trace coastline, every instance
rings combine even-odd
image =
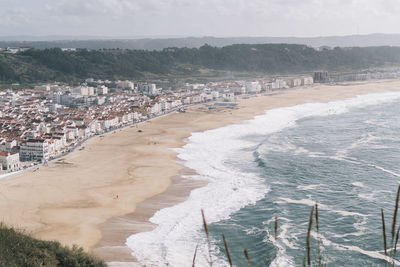
[[[190,194],[191,191],[206,184],[202,181],[195,181],[188,179],[182,178],[182,176],[196,174],[191,170],[185,167],[179,174],[173,177],[171,185],[163,192],[150,198],[138,203],[134,212],[126,215],[112,218],[99,226],[102,233],[102,238],[98,244],[90,251],[107,262],[108,266],[125,266],[131,262],[136,262],[136,259],[132,256],[131,251],[126,245],[126,240],[130,235],[146,231],[152,231],[156,226],[148,220],[158,211],[158,210],[175,205],[186,200]]]
[[[170,149],[183,146],[185,138],[189,137],[192,132],[204,131],[250,119],[270,109],[313,102],[323,102],[354,97],[361,94],[375,93],[400,89],[400,81],[395,80],[332,86],[322,85],[285,91],[272,95],[240,100],[237,109],[223,109],[208,111],[204,105],[192,107],[185,113],[176,113],[146,122],[138,127],[144,131],[140,134],[136,128],[126,128],[104,137],[91,140],[85,146],[85,150],[75,152],[65,158],[66,163],[51,167],[40,167],[38,172],[28,171],[8,179],[0,181],[0,194],[3,200],[0,205],[4,222],[25,229],[36,237],[46,239],[56,239],[67,245],[78,244],[88,250],[103,242],[112,242],[111,237],[103,233],[108,226],[115,225],[116,218],[131,217],[145,209],[148,214],[142,217],[151,217],[151,213],[167,205],[183,201],[185,194],[178,198],[171,184],[179,189],[183,179],[175,178],[185,168],[176,161],[176,153]],[[149,213],[149,201],[165,191],[162,197],[151,204],[153,210]],[[137,226],[141,231],[150,229],[146,224]],[[190,185],[186,192],[186,197],[191,189]]]

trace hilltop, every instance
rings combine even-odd
[[[377,34],[359,35],[337,36],[309,37],[213,37],[209,36],[203,37],[119,37],[91,36],[8,36],[0,37],[0,47],[26,46],[30,46],[37,49],[54,48],[70,48],[70,47],[95,50],[100,49],[122,49],[161,50],[168,47],[189,48],[199,48],[205,44],[218,47],[222,47],[237,44],[283,44],[281,43],[307,45],[315,48],[322,47],[359,47],[382,46],[400,46],[400,34],[385,34],[375,33]]]
[[[10,82],[29,83],[33,82],[58,81],[72,82],[90,77],[102,79],[144,79],[158,77],[164,78],[217,76],[224,72],[240,72],[270,74],[301,73],[321,69],[332,71],[361,70],[371,68],[378,68],[400,66],[400,47],[356,47],[352,48],[316,49],[305,45],[283,44],[244,44],[226,46],[221,48],[208,45],[197,48],[167,48],[160,51],[109,49],[105,50],[93,50],[79,49],[75,51],[63,51],[58,48],[40,50],[35,49],[15,54],[0,54],[0,82]]]

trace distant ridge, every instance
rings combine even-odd
[[[259,44],[274,43],[301,44],[313,47],[320,47],[324,46],[333,47],[359,47],[382,46],[400,46],[400,34],[378,34],[339,36],[315,37],[216,37],[182,37],[143,38],[139,37],[129,38],[123,38],[92,36],[45,36],[41,37],[29,36],[0,37],[0,47],[19,46],[31,46],[38,49],[51,48],[68,48],[72,47],[76,48],[99,49],[128,49],[151,50],[160,50],[170,47],[177,47],[198,48],[205,44],[218,47],[222,47],[234,44]]]

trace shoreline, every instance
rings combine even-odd
[[[185,201],[189,196],[192,190],[205,186],[205,181],[195,181],[183,178],[183,176],[197,174],[189,168],[185,168],[172,178],[171,185],[163,192],[150,198],[138,203],[134,212],[123,216],[112,218],[99,226],[102,233],[102,240],[90,251],[95,255],[99,256],[107,262],[108,266],[125,264],[138,261],[132,256],[131,251],[125,244],[126,240],[130,235],[146,231],[151,231],[157,226],[149,221],[149,220],[158,210],[172,206]]]
[[[124,128],[113,134],[91,140],[85,145],[86,149],[71,154],[65,157],[66,164],[59,166],[42,167],[36,172],[28,171],[0,181],[0,194],[2,198],[0,205],[3,221],[7,224],[23,228],[36,237],[48,240],[57,240],[66,245],[77,244],[99,255],[106,255],[105,251],[96,253],[98,247],[117,244],[113,235],[108,235],[106,229],[116,229],[125,223],[125,228],[134,224],[131,219],[138,215],[148,219],[154,212],[168,205],[178,203],[185,199],[193,188],[179,177],[179,173],[187,171],[176,159],[176,153],[170,150],[185,145],[184,140],[194,132],[209,130],[251,119],[273,108],[292,106],[312,102],[325,102],[354,97],[358,95],[400,90],[400,81],[394,80],[351,85],[315,85],[311,87],[285,91],[276,94],[240,100],[237,109],[221,109],[210,111],[206,108],[206,104],[189,108],[186,113],[175,113],[143,123],[137,128]],[[152,229],[142,223],[136,223],[138,231]],[[109,251],[111,255],[118,257],[118,253]],[[117,261],[110,258],[106,261]],[[142,133],[136,132],[140,128]]]

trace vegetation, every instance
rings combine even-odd
[[[32,238],[4,225],[0,225],[0,265],[5,267],[10,266],[72,266],[76,267],[79,266],[107,266],[102,261],[84,252],[83,249],[75,246],[71,249],[63,246],[56,242],[43,241]]]
[[[244,44],[240,45],[232,45],[220,48],[207,45],[197,48],[168,48],[161,51],[129,50],[112,49],[106,50],[91,50],[81,49],[74,52],[64,52],[58,48],[39,50],[31,50],[16,54],[1,54],[0,59],[0,82],[7,83],[17,82],[22,84],[37,82],[58,81],[72,83],[90,77],[98,79],[142,79],[150,77],[173,79],[179,77],[201,77],[214,75],[224,75],[231,72],[244,72],[272,74],[296,73],[324,69],[332,71],[358,70],[362,69],[392,66],[400,66],[400,47],[370,47],[340,48],[316,50],[304,45],[278,44]]]

